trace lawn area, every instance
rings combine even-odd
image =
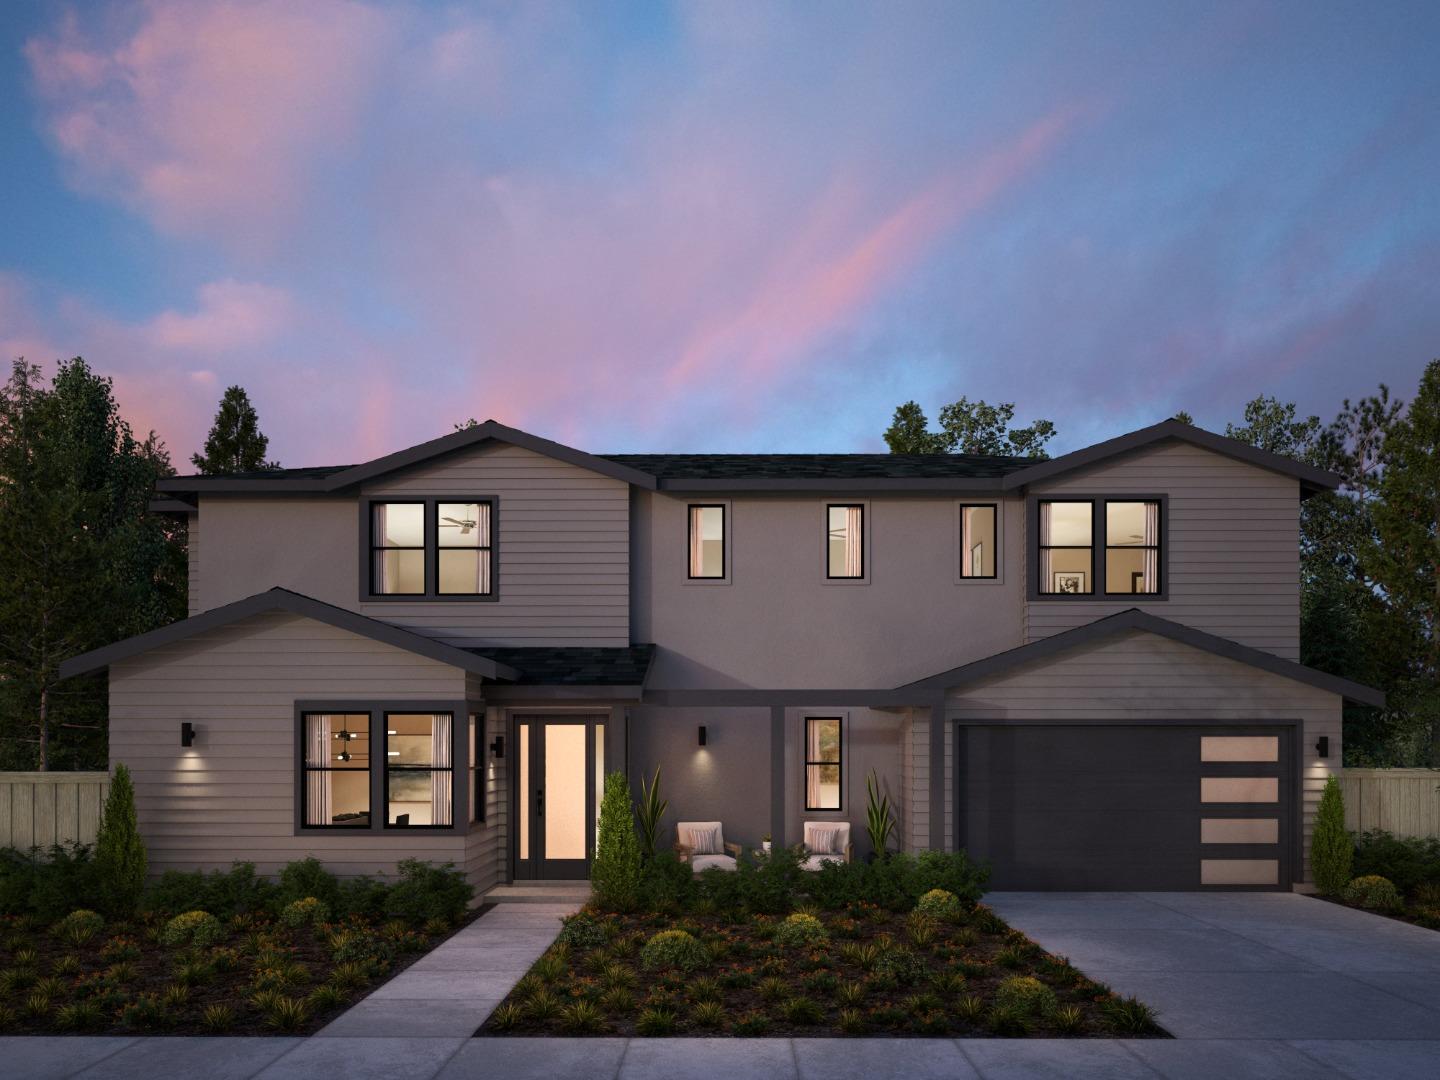
[[[568,920],[557,942],[539,959],[487,1021],[482,1035],[952,1036],[1165,1036],[1148,1008],[1091,981],[1061,958],[1050,956],[975,899],[984,875],[956,854],[893,855],[872,865],[831,863],[818,873],[798,871],[791,853],[778,852],[770,858],[747,862],[736,872],[709,870],[695,878],[669,855],[657,855],[647,865],[635,911],[619,912],[590,908]]]

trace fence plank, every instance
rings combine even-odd
[[[1339,778],[1346,805],[1346,826],[1355,831],[1381,829],[1403,837],[1440,837],[1440,770],[1420,769],[1345,769]]]
[[[98,829],[100,810],[108,784],[108,774],[101,772],[0,772],[0,846],[27,850],[34,845],[46,849],[52,844],[93,843]]]

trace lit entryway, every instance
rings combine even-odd
[[[595,829],[605,768],[605,714],[515,714],[516,780],[511,808],[516,825],[512,845],[515,880],[570,880],[587,878],[589,863],[594,851]]]

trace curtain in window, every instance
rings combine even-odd
[[[481,549],[476,555],[477,573],[476,590],[478,594],[487,595],[491,592],[491,523],[490,517],[491,503],[478,503],[476,507],[476,546]]]
[[[327,771],[306,771],[306,825],[331,825],[333,817],[331,772]],[[331,765],[332,716],[327,715],[308,714],[306,718],[305,751],[305,764],[316,769],[325,769]]]
[[[376,580],[372,584],[372,590],[378,594],[389,593],[388,561],[385,551],[372,552],[372,560],[377,563],[374,572]],[[383,504],[372,504],[372,511],[374,516],[373,529],[375,538],[371,547],[383,547],[386,541],[387,531],[387,507]]]
[[[435,825],[451,825],[452,790],[451,753],[451,728],[452,718],[447,714],[436,714],[432,717],[431,778],[431,823]]]
[[[1144,506],[1144,517],[1143,542],[1147,546],[1143,553],[1142,582],[1142,591],[1146,593],[1158,593],[1158,564],[1159,520],[1160,505],[1156,502],[1146,502]]]
[[[695,506],[689,508],[690,519],[689,526],[689,576],[693,578],[704,576],[703,540],[703,507]]]
[[[805,806],[810,807],[822,807],[821,780],[821,770],[807,763],[822,760],[821,740],[820,736],[822,724],[807,721],[806,772],[807,789]]]
[[[974,538],[971,520],[972,515],[962,508],[961,513],[961,548],[962,576],[975,576],[978,572],[973,559]]]
[[[845,568],[844,572],[847,577],[863,577],[863,551],[862,544],[863,522],[863,506],[848,506],[846,510],[846,537]]]
[[[1052,553],[1049,546],[1051,542],[1051,516],[1052,504],[1042,501],[1039,505],[1038,527],[1039,531],[1038,543],[1039,547],[1039,573],[1040,591],[1049,592],[1054,582]]]

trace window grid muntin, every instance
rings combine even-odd
[[[805,811],[842,811],[844,802],[844,719],[840,715],[828,716],[806,716],[804,724],[804,754]],[[810,782],[811,770],[824,766],[836,767],[836,806],[811,806],[810,795]],[[815,760],[810,757],[811,723],[832,723],[836,725],[836,757],[832,760],[827,759]]]
[[[406,709],[390,709],[382,712],[382,745],[385,750],[381,776],[381,794],[384,805],[384,813],[381,823],[382,829],[407,831],[422,830],[436,830],[453,831],[456,815],[455,811],[456,793],[454,779],[454,767],[455,713],[449,709],[439,709],[429,712],[416,708]],[[450,776],[449,793],[449,822],[444,824],[414,825],[399,825],[390,823],[390,775],[392,771],[424,773],[445,772]],[[389,759],[389,717],[411,715],[448,716],[450,723],[450,766],[391,765]]]
[[[430,502],[428,515],[433,540],[434,582],[434,595],[442,597],[492,597],[495,591],[495,564],[493,554],[495,539],[495,520],[493,499],[478,498],[440,498]],[[475,505],[484,517],[486,545],[440,545],[440,507],[454,505]],[[442,552],[476,552],[478,560],[484,564],[487,587],[484,591],[451,591],[441,589],[440,558]],[[431,545],[427,543],[427,564],[432,560],[429,551]]]
[[[1095,532],[1097,500],[1085,498],[1038,499],[1037,523],[1045,512],[1045,507],[1057,504],[1090,506],[1090,543],[1086,545],[1045,544],[1040,542],[1040,535],[1037,527],[1037,540],[1036,576],[1039,595],[1047,597],[1092,596],[1096,594],[1095,585]],[[1039,565],[1043,562],[1042,553],[1048,551],[1072,551],[1087,551],[1089,555],[1085,590],[1075,593],[1060,592],[1052,587],[1055,570],[1051,571],[1052,582],[1046,583],[1042,578]]]
[[[370,558],[368,588],[372,595],[390,597],[397,596],[410,597],[427,595],[429,583],[429,549],[428,520],[425,500],[400,500],[378,499],[370,502],[367,509],[370,533]],[[421,552],[421,587],[419,592],[394,592],[382,591],[378,588],[377,565],[385,552],[401,552],[416,551]],[[419,546],[386,544],[382,536],[377,536],[376,521],[376,508],[392,506],[419,506],[421,511],[421,542]]]
[[[1105,531],[1103,549],[1099,560],[1103,563],[1104,594],[1108,596],[1160,596],[1164,591],[1162,550],[1166,526],[1164,500],[1134,496],[1101,500],[1103,523]],[[1156,544],[1112,545],[1109,541],[1109,510],[1112,505],[1136,504],[1155,507],[1157,520],[1156,531],[1157,540]],[[1124,551],[1154,552],[1155,572],[1155,586],[1153,590],[1141,591],[1110,590],[1108,556],[1111,550]],[[1092,543],[1094,538],[1094,524],[1092,518]]]
[[[373,748],[374,736],[373,716],[368,710],[344,711],[317,709],[305,709],[300,714],[300,728],[302,774],[300,792],[300,823],[303,828],[350,831],[368,831],[372,829],[375,815],[372,783],[374,760]],[[329,716],[350,719],[364,716],[366,723],[365,740],[366,763],[364,768],[329,765],[335,758],[327,753],[327,764],[323,766],[310,765],[305,745],[310,717]],[[309,822],[311,808],[308,779],[311,774],[328,772],[361,775],[365,776],[366,814],[364,823],[346,824],[335,823],[333,819],[327,822],[315,824]]]

